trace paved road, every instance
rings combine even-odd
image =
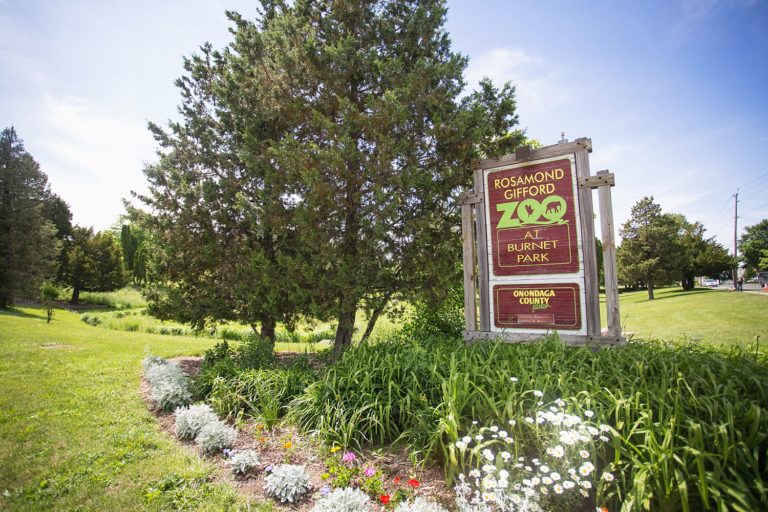
[[[763,293],[758,283],[744,283],[743,288],[744,292]],[[728,282],[722,284],[715,289],[723,291],[730,291],[732,288],[732,283]],[[768,297],[768,292],[764,294]]]

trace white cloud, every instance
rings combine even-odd
[[[127,198],[132,190],[145,190],[145,182],[141,170],[144,162],[154,157],[154,142],[143,121],[126,117],[117,112],[108,112],[96,104],[82,98],[47,96],[43,101],[42,115],[45,123],[46,141],[36,156],[51,179],[53,189],[71,205],[76,223],[101,229],[108,227],[122,212],[121,198]]]
[[[556,72],[548,68],[548,63],[542,58],[531,54],[522,49],[516,48],[495,48],[477,57],[471,59],[466,74],[468,83],[473,86],[484,77],[490,77],[498,87],[505,82],[510,82],[517,87],[517,98],[520,109],[526,116],[535,112],[550,111],[568,100],[569,95]]]

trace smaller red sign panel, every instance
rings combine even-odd
[[[574,189],[574,170],[569,158],[490,172],[487,176],[487,184],[493,273],[497,276],[572,273],[579,271],[576,213],[577,204]]]
[[[577,330],[581,329],[581,323],[580,286],[575,283],[558,283],[556,284],[494,285],[493,290],[495,327],[505,329],[544,329]]]

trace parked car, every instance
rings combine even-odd
[[[715,288],[719,286],[719,282],[717,280],[713,279],[704,279],[703,282],[704,286]]]

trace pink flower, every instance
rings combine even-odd
[[[357,459],[356,458],[355,454],[352,452],[346,452],[342,457],[342,461],[345,462],[350,463],[348,462],[353,462]]]
[[[375,474],[375,470],[371,467],[367,467],[364,473],[366,477],[371,477]]]

